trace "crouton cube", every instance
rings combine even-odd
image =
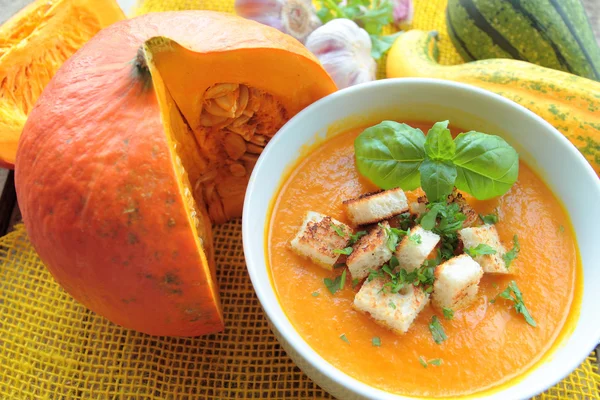
[[[482,267],[468,255],[464,254],[453,258],[437,266],[435,272],[435,279],[432,300],[435,305],[440,308],[449,308],[453,310],[457,310],[469,306],[476,298],[479,286],[479,282],[483,274]]]
[[[501,273],[505,274],[509,272],[503,257],[506,251],[499,238],[495,225],[482,225],[484,226],[466,228],[459,230],[458,234],[463,243],[465,249],[469,249],[476,248],[479,244],[484,244],[489,246],[497,252],[494,254],[477,255],[473,259],[482,266],[484,273]]]
[[[455,187],[453,191],[448,197],[448,202],[458,204],[460,211],[467,217],[463,222],[463,227],[469,227],[476,223],[478,219],[478,215],[476,211],[469,205],[463,195],[462,195]]]
[[[427,204],[428,204],[427,200],[425,196],[421,196],[415,202],[411,202],[409,205],[409,212],[413,215],[417,217],[419,217],[423,214],[427,212]]]
[[[408,234],[403,238],[396,252],[396,256],[399,262],[399,267],[406,270],[407,272],[411,272],[421,266],[440,241],[440,236],[430,231],[424,230],[419,224],[409,230]]]
[[[408,205],[406,196],[401,188],[394,189],[366,194],[354,199],[343,201],[347,208],[347,212],[350,219],[356,225],[372,224],[392,217],[408,210]]]
[[[348,257],[346,263],[353,279],[358,279],[360,280],[368,276],[371,269],[376,270],[391,259],[393,251],[388,246],[388,231],[390,227],[387,221],[384,222],[370,230],[368,234],[364,236],[355,244],[352,252]]]
[[[295,237],[291,242],[291,248],[299,255],[310,259],[324,268],[328,270],[332,270],[334,264],[340,255],[333,250],[340,249],[344,249],[347,245],[353,230],[346,225],[328,216],[312,211],[308,211],[305,216],[302,226]]]
[[[429,294],[419,287],[411,285],[407,285],[401,289],[398,293],[393,293],[386,287],[384,287],[385,279],[378,278],[364,283],[359,291],[355,296],[353,306],[356,310],[370,314],[373,319],[380,325],[400,334],[406,333],[417,316],[429,301]]]

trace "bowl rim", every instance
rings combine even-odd
[[[583,179],[595,182],[595,188],[600,194],[600,180],[594,170],[585,158],[569,140],[553,126],[541,117],[520,104],[493,92],[469,84],[434,78],[389,78],[364,83],[339,90],[312,103],[286,122],[265,148],[258,160],[251,174],[244,200],[242,219],[242,229],[243,247],[247,269],[255,292],[266,315],[269,322],[304,359],[310,365],[327,378],[365,398],[399,400],[416,398],[392,393],[374,387],[347,374],[330,363],[311,347],[295,328],[279,301],[275,304],[266,301],[266,294],[258,289],[262,279],[258,276],[258,269],[265,268],[269,277],[267,284],[274,296],[278,299],[270,274],[267,255],[265,253],[265,265],[255,265],[254,260],[256,252],[265,252],[266,229],[268,229],[269,218],[262,223],[261,241],[263,245],[258,249],[250,245],[250,238],[257,233],[250,231],[250,221],[252,213],[248,209],[254,195],[257,177],[264,167],[265,161],[283,139],[282,133],[291,125],[318,109],[343,97],[358,96],[360,92],[376,90],[381,87],[408,84],[438,85],[465,91],[490,98],[524,114],[546,128],[546,134],[572,154],[573,158],[585,172],[587,176]],[[572,358],[570,363],[561,364],[560,372],[543,384],[532,385],[522,389],[520,394],[523,399],[528,399],[546,390],[562,380],[579,366],[600,342],[600,323],[594,334],[589,335],[589,343],[581,344],[581,348],[586,348],[587,352]],[[500,388],[498,392],[485,392],[486,396],[499,394],[519,383],[519,376],[516,382]],[[279,309],[285,318],[279,319],[275,314],[274,307]],[[471,398],[477,396],[478,392],[459,397]],[[525,372],[525,375],[537,368],[537,363]],[[300,156],[290,161],[288,165],[298,160]],[[281,175],[277,178],[281,185]],[[582,320],[578,320],[575,326],[580,324]]]

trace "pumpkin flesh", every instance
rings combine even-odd
[[[88,40],[104,27],[126,18],[115,0],[61,0],[57,1],[37,0],[22,10],[0,27],[0,166],[13,168],[18,140],[28,115],[45,86],[67,58],[73,54]]]
[[[184,110],[199,119],[206,89],[224,83],[223,78],[238,79],[234,74],[213,77],[214,69],[205,63],[206,57],[197,57],[188,69],[209,78],[202,85],[191,79],[181,93],[173,85],[173,76],[187,71],[172,71],[161,63],[161,49],[154,48],[158,37],[166,38],[181,48],[215,58],[228,57],[228,53],[248,46],[248,41],[239,42],[240,30],[248,38],[265,38],[256,51],[266,53],[269,47],[287,49],[288,56],[278,60],[296,73],[294,88],[313,87],[317,88],[302,107],[334,91],[335,86],[325,72],[310,72],[315,60],[294,40],[265,26],[233,16],[210,12],[153,13],[116,24],[102,31],[64,65],[45,90],[28,120],[18,149],[15,179],[23,217],[30,239],[41,258],[60,284],[74,297],[93,311],[122,326],[155,335],[192,336],[216,332],[224,328],[216,283],[208,200],[215,202],[214,197],[206,197],[206,183],[199,179],[207,170],[228,163],[208,158]],[[271,88],[270,78],[255,71],[234,83]],[[248,175],[240,178],[240,184],[226,189],[243,195]],[[217,30],[230,32],[216,44],[210,34]],[[238,202],[234,204],[225,218],[236,216]],[[196,99],[196,109],[179,99]],[[239,64],[224,63],[222,68],[239,69]],[[288,99],[276,99],[279,104],[288,104]],[[292,116],[294,111],[285,109],[285,116]]]

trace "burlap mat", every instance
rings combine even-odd
[[[293,364],[271,334],[247,274],[242,251],[241,222],[235,221],[215,228],[217,272],[227,329],[221,334],[189,339],[149,336],[119,327],[80,306],[56,284],[35,253],[22,226],[18,226],[14,232],[0,239],[0,400],[11,399],[167,399],[172,400],[195,399],[332,399],[329,395],[313,383]],[[594,356],[590,355],[586,361],[566,379],[538,398],[543,399],[599,399],[600,377]],[[440,30],[442,61],[447,64],[460,62],[445,33],[443,10],[446,0],[421,0],[416,2],[415,28]],[[176,1],[146,0],[137,12],[158,11],[167,7],[181,9],[203,8],[231,12],[233,0],[186,0]]]

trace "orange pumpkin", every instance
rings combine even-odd
[[[18,140],[28,115],[45,86],[63,63],[68,58],[101,29],[126,17],[115,0],[36,0],[20,11],[0,27],[0,167],[12,168],[14,165]]]
[[[211,220],[219,222],[239,216],[250,170],[264,145],[285,121],[310,103],[336,90],[335,85],[316,59],[300,43],[274,29],[235,16],[205,11],[185,11],[150,14],[117,23],[99,33],[62,67],[44,91],[28,119],[18,147],[16,166],[17,193],[27,232],[42,260],[65,290],[90,309],[120,325],[154,335],[194,336],[218,331],[223,328],[212,250]]]

